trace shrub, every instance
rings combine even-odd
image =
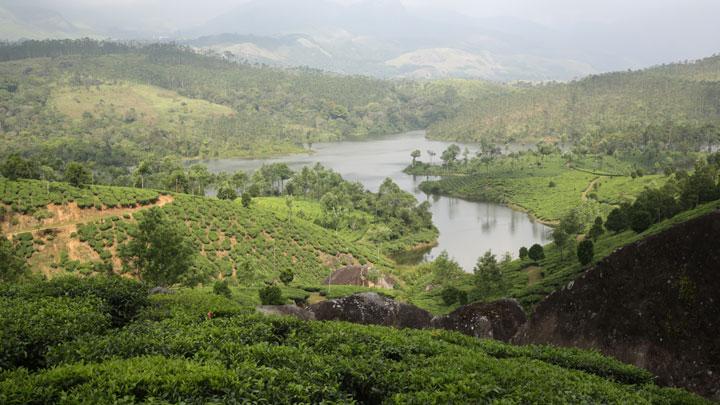
[[[543,246],[542,246],[538,244],[534,244],[529,250],[528,252],[528,256],[531,260],[536,261],[537,261],[541,260],[545,258],[544,250]]]
[[[221,281],[219,280],[214,283],[213,288],[213,292],[214,294],[230,298],[232,297],[232,293],[229,287],[229,284],[227,280],[223,280]]]
[[[615,208],[609,214],[605,223],[605,228],[609,231],[617,233],[626,230],[629,226],[629,220],[627,216],[626,208]]]
[[[31,299],[23,297],[0,297],[0,327],[3,337],[0,341],[0,369],[23,367],[34,369],[45,366],[45,355],[48,348],[53,345],[74,339],[84,334],[101,333],[110,326],[110,316],[104,312],[103,303],[95,297],[76,298],[72,297],[42,297]]]
[[[288,285],[292,282],[294,278],[294,274],[292,270],[288,268],[284,268],[280,273],[280,280],[283,284],[287,286]]]
[[[57,278],[44,282],[38,282],[25,285],[15,294],[26,298],[53,297],[95,297],[104,302],[111,319],[113,326],[123,326],[132,320],[138,312],[148,304],[148,288],[142,284],[132,280],[116,276],[99,276],[87,278],[80,278],[67,276]]]
[[[651,214],[646,211],[642,210],[633,210],[630,215],[630,226],[633,231],[637,233],[641,233],[648,229],[653,223],[653,219]]]
[[[273,285],[268,286],[264,287],[259,290],[259,296],[260,300],[263,305],[283,305],[285,302],[283,298],[281,289],[277,286]]]
[[[523,247],[520,248],[519,253],[519,257],[521,260],[525,260],[528,257],[529,253],[528,248],[523,246]]]
[[[594,245],[592,241],[587,238],[578,244],[577,251],[577,256],[580,264],[584,266],[592,262],[594,255]]]

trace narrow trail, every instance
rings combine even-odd
[[[581,197],[581,201],[586,202],[588,199],[588,195],[593,189],[596,184],[600,181],[601,177],[597,177],[591,181],[586,189],[582,192]]]
[[[98,211],[93,208],[87,209],[81,209],[74,203],[61,206],[56,206],[50,205],[46,208],[55,214],[49,221],[57,218],[56,222],[45,223],[40,225],[28,226],[22,227],[18,229],[13,229],[6,223],[1,224],[3,229],[10,229],[3,234],[7,237],[11,237],[28,232],[35,233],[49,230],[66,231],[76,226],[81,223],[103,219],[114,216],[120,216],[155,207],[161,207],[169,203],[173,202],[174,198],[169,195],[161,195],[156,203],[132,208],[118,208],[106,209]]]

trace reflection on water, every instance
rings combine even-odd
[[[438,246],[432,249],[424,257],[431,260],[445,250],[467,270],[471,271],[478,257],[488,250],[500,256],[506,252],[516,256],[520,247],[549,241],[549,228],[533,221],[525,214],[497,204],[471,202],[460,199],[437,196],[427,196],[418,189],[419,184],[430,178],[407,175],[401,172],[411,161],[410,152],[418,148],[423,154],[421,159],[428,160],[427,150],[439,154],[451,143],[426,140],[421,130],[367,141],[353,141],[312,145],[315,153],[308,155],[295,155],[269,159],[222,159],[202,161],[213,172],[227,172],[255,170],[264,163],[284,162],[295,170],[317,162],[338,172],[346,179],[361,182],[366,188],[376,191],[385,178],[390,177],[403,189],[414,194],[419,201],[430,201],[434,222],[440,231]],[[463,150],[466,146],[473,155],[477,149],[476,145],[458,143]]]

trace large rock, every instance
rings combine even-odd
[[[619,249],[561,290],[554,293],[540,303],[527,323],[512,341],[522,344],[548,344],[596,349],[606,354],[647,369],[657,375],[660,384],[683,387],[720,401],[720,211],[676,226],[664,232]]]
[[[343,267],[335,271],[323,281],[325,285],[349,285],[390,289],[391,289],[395,286],[396,282],[392,277],[380,274],[376,279],[371,276],[370,272],[371,268],[368,266],[354,266],[352,265]]]
[[[509,341],[526,321],[526,316],[522,308],[516,300],[504,299],[497,301],[486,303],[481,302],[469,304],[461,307],[447,315],[433,318],[431,323],[432,327],[456,331],[479,338],[487,338],[505,341]]]
[[[287,316],[292,316],[302,320],[315,320],[314,313],[304,308],[294,305],[279,305],[275,306],[271,305],[263,305],[256,307],[256,312],[266,315]]]
[[[315,304],[310,307],[317,320],[331,320],[344,321],[362,324],[369,324],[391,326],[401,328],[415,328],[420,329],[430,327],[431,313],[414,306],[398,302],[390,298],[374,293],[361,293],[342,298],[325,301]]]

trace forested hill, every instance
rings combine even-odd
[[[501,94],[489,102],[469,103],[454,118],[436,123],[430,128],[430,135],[435,138],[462,140],[486,139],[496,141],[558,139],[584,143],[587,147],[603,148],[607,151],[629,145],[645,145],[655,140],[664,146],[682,147],[684,140],[718,135],[706,133],[705,124],[720,124],[720,55],[694,62],[665,65],[643,70],[594,75],[581,80],[568,83],[552,83],[533,86],[515,86],[514,91]]]
[[[0,46],[0,135],[4,146],[2,154],[17,152],[43,159],[81,160],[103,165],[133,164],[150,153],[184,157],[253,156],[302,150],[303,143],[363,137],[423,128],[432,121],[448,116],[452,104],[470,92],[483,92],[486,85],[476,84],[462,90],[460,81],[437,83],[390,82],[357,76],[339,76],[308,69],[281,70],[264,66],[230,62],[217,55],[205,55],[171,44],[125,44],[98,42],[91,40],[31,41]],[[493,91],[499,87],[487,85]]]

